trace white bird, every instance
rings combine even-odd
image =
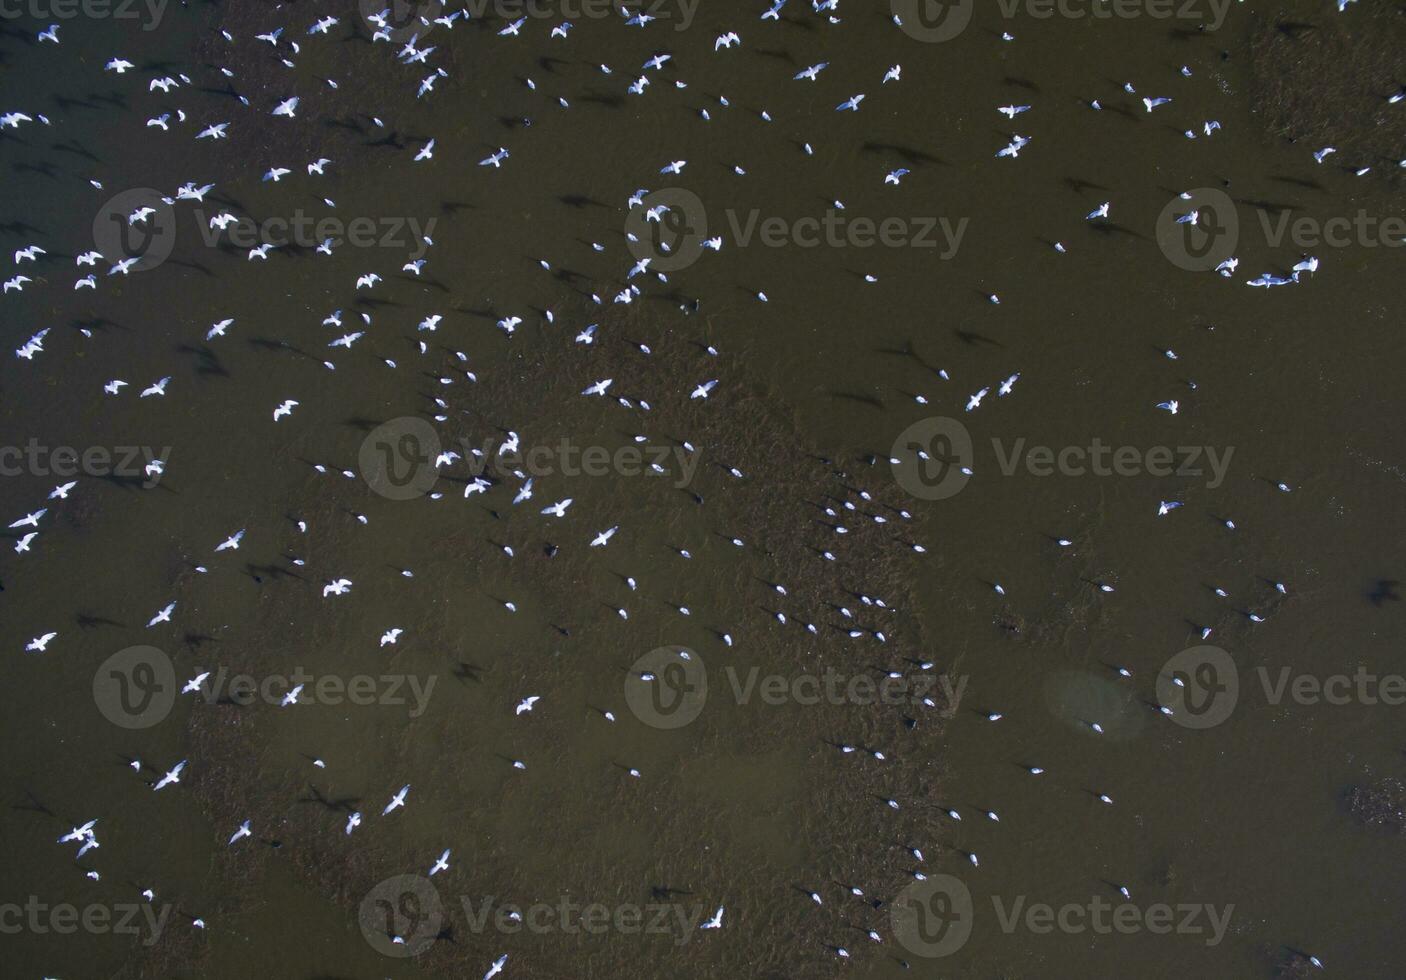
[[[700,929],[716,929],[721,927],[724,913],[724,906],[719,906],[711,919],[700,925]]]
[[[345,834],[350,835],[353,829],[361,824],[361,812],[355,811],[349,817],[345,829]]]
[[[170,375],[160,379],[142,391],[139,397],[143,398],[151,396],[164,396],[166,387],[171,379]]]
[[[410,784],[406,784],[394,795],[383,811],[383,816],[388,814],[396,808],[404,806],[406,797],[410,788]]]
[[[251,820],[245,819],[227,843],[231,846],[237,841],[244,837],[252,836],[251,825]]]
[[[45,652],[48,643],[58,635],[57,632],[51,631],[33,639],[25,646],[25,652]]]
[[[323,597],[330,595],[343,595],[347,593],[353,584],[352,580],[344,578],[339,578],[325,585],[323,591]]]
[[[566,509],[572,504],[573,498],[567,498],[542,509],[541,512],[544,516],[548,514],[559,518],[564,517]]]
[[[533,710],[535,703],[540,700],[540,696],[530,696],[525,698],[515,706],[515,715],[520,715],[525,712],[529,712]]]
[[[808,80],[813,82],[817,80],[819,73],[828,67],[829,62],[822,62],[810,66],[802,70],[793,76],[793,80]]]
[[[489,969],[484,975],[483,980],[490,980],[498,974],[502,972],[508,959],[508,955],[504,954],[495,960]]]
[[[590,547],[604,546],[616,532],[618,529],[618,524],[598,534],[590,543]]]
[[[596,395],[603,396],[612,383],[612,379],[604,379],[593,384],[582,391],[581,394],[587,396]]]
[[[706,399],[712,390],[718,383],[718,379],[712,379],[697,386],[690,395],[690,400],[701,398]]]
[[[305,684],[300,683],[289,690],[289,692],[282,697],[280,704],[281,707],[287,707],[297,703]]]
[[[241,529],[219,544],[215,549],[216,553],[227,550],[238,550],[240,542],[245,533],[245,529]]]
[[[436,140],[432,137],[417,153],[414,158],[414,162],[418,162],[432,158]]]
[[[57,840],[58,843],[65,843],[85,840],[94,837],[93,828],[97,821],[97,817],[80,826],[72,828],[70,832]]]
[[[404,631],[403,629],[398,627],[389,629],[382,634],[379,645],[383,647],[389,644],[395,644],[400,636]]]
[[[10,530],[26,526],[38,527],[38,522],[47,512],[47,508],[42,508],[32,512],[13,522],[9,525]]]
[[[441,871],[448,870],[449,865],[448,860],[451,852],[450,849],[446,848],[432,866],[428,873],[430,877]]]
[[[160,623],[171,621],[171,616],[177,604],[176,601],[172,601],[156,613],[147,624],[148,629]]]
[[[48,499],[67,499],[69,493],[77,484],[77,480],[56,486],[49,495]]]
[[[114,57],[105,64],[105,70],[113,71],[120,74],[135,67],[133,63],[121,58]]]
[[[153,787],[154,791],[158,791],[168,785],[180,782],[180,775],[186,764],[186,760],[182,760],[174,768],[163,775],[163,776]]]
[[[272,416],[275,423],[283,417],[291,415],[294,408],[301,403],[292,399],[287,399],[277,406],[276,406]]]
[[[193,693],[200,691],[201,686],[210,675],[211,671],[205,671],[198,674],[184,685],[181,692],[182,694]]]
[[[227,318],[213,324],[207,333],[205,338],[208,342],[216,337],[221,337],[225,336],[227,330],[234,322],[234,318]]]

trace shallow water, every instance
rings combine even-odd
[[[1299,949],[1352,978],[1398,975],[1401,837],[1361,826],[1342,803],[1347,788],[1402,773],[1392,704],[1273,702],[1280,669],[1312,676],[1401,674],[1401,604],[1368,597],[1398,576],[1403,466],[1400,406],[1402,250],[1366,242],[1313,248],[1324,268],[1295,288],[1249,290],[1242,280],[1296,263],[1304,249],[1268,243],[1255,208],[1278,205],[1310,218],[1401,215],[1400,185],[1384,167],[1361,179],[1274,134],[1287,112],[1256,103],[1249,42],[1266,20],[1334,26],[1370,15],[1324,3],[1236,6],[1214,33],[1159,19],[1005,18],[991,6],[956,40],[924,45],[895,30],[886,10],[849,9],[833,28],[793,0],[783,25],[758,25],[753,7],[707,6],[681,31],[582,19],[564,44],[533,19],[516,42],[471,24],[432,33],[450,77],[418,103],[410,90],[424,73],[357,39],[303,44],[296,89],[335,72],[343,88],[294,120],[237,122],[227,146],[132,135],[160,103],[243,121],[231,98],[200,87],[168,102],[144,93],[148,68],[230,63],[260,106],[293,90],[252,34],[282,22],[298,35],[322,10],[170,8],[155,31],[102,20],[67,20],[61,48],[35,47],[28,19],[1,40],[7,105],[36,107],[66,127],[6,131],[5,243],[89,248],[91,218],[117,189],[215,181],[221,206],[260,217],[320,214],[436,220],[422,280],[395,273],[411,244],[275,255],[265,264],[204,244],[183,201],[171,256],[160,268],[71,294],[67,255],[43,267],[49,281],[3,301],[8,338],[52,326],[43,356],[0,366],[6,445],[170,448],[160,482],[83,479],[27,555],[3,557],[6,712],[6,900],[119,906],[150,885],[171,917],[151,946],[95,931],[7,935],[16,976],[479,976],[504,951],[513,976],[1269,977]],[[540,474],[532,505],[577,498],[561,522],[509,505],[508,488],[462,500],[463,469],[441,480],[444,499],[393,500],[310,463],[364,470],[360,449],[382,422],[431,413],[436,394],[450,405],[441,438],[493,445],[512,427],[531,445],[624,448],[639,430],[670,451],[686,438],[701,449],[690,479],[674,455],[669,476]],[[408,678],[370,703],[240,707],[181,697],[162,723],[136,731],[109,722],[93,677],[109,655],[143,642],[161,648],[181,683],[198,671]],[[626,198],[676,158],[726,245],[626,307],[593,305],[624,286]],[[912,672],[922,659],[961,684],[956,710],[738,697],[748,674]],[[772,247],[735,241],[750,218],[818,216],[839,196],[849,217],[940,219],[964,232],[950,258],[943,247]],[[908,882],[910,845],[971,892],[971,939],[939,959],[909,949],[889,916],[843,894],[850,883],[889,903]],[[1222,186],[1238,204],[1241,268],[1233,281],[1177,268],[1158,247],[1157,218],[1177,191]],[[1206,626],[1239,668],[1240,698],[1221,724],[1191,730],[1157,714],[1159,671]],[[358,912],[377,881],[423,871],[449,845],[453,867],[435,880],[450,930],[413,957],[362,930]],[[1089,446],[1214,448],[1224,476],[1002,473],[1001,453]],[[882,459],[912,422],[957,416],[972,436],[974,479],[945,500],[915,498]],[[722,931],[474,927],[486,898],[523,905],[591,904],[704,919],[725,904]],[[661,730],[630,710],[639,656],[683,645],[708,669],[707,703],[691,725]],[[1210,905],[1229,925],[1212,936],[1205,913],[1167,934],[1001,924],[1009,908],[1117,903],[1121,884],[1136,907]],[[835,542],[822,512],[862,488],[914,520],[860,526],[832,565],[813,552]],[[830,603],[860,590],[894,607],[860,614],[890,642],[846,640]],[[29,468],[0,482],[8,512],[26,514],[60,480]],[[336,308],[374,320],[352,351],[332,350],[322,318]],[[78,867],[53,838],[96,815],[102,846]],[[633,67],[662,49],[676,57],[644,98],[620,95]],[[252,179],[320,156],[334,158],[322,183]],[[604,376],[651,414],[575,394]],[[969,394],[1018,370],[1015,392],[963,413]],[[182,784],[152,795],[139,781],[190,758]],[[99,70],[119,50],[144,69],[136,86]],[[1015,130],[1035,138],[1017,162],[992,158]],[[51,628],[61,635],[47,655],[20,654],[25,641]],[[350,596],[324,600],[319,585],[342,574],[357,581]],[[175,598],[177,625],[145,630],[145,617]],[[365,113],[392,119],[399,147],[382,146]],[[408,781],[410,805],[381,821],[378,808]],[[131,391],[169,373],[166,398],[137,400]],[[373,268],[388,280],[367,299],[350,287]],[[513,152],[501,172],[473,165],[501,144]],[[835,741],[884,749],[887,761],[837,752]],[[210,550],[237,527],[251,528],[239,552]],[[1208,118],[1224,129],[1191,143],[1180,132]],[[713,37],[740,30],[744,47],[714,55]],[[992,110],[1013,101],[1037,106],[1013,124]],[[234,316],[230,337],[203,343],[209,322]],[[224,843],[251,813],[259,842]],[[789,76],[822,59],[832,64],[814,85]],[[623,531],[603,552],[584,543],[613,523]],[[1082,220],[1102,200],[1115,202],[1107,227]],[[711,376],[723,381],[706,403],[685,396]],[[221,22],[241,39],[232,52],[210,40]],[[570,340],[589,321],[602,325],[592,349]],[[1141,94],[1174,95],[1173,105],[1145,114]],[[858,90],[870,100],[853,115],[832,107]],[[100,393],[112,376],[134,384],[119,400]],[[493,326],[510,313],[526,319],[511,339]],[[271,423],[273,405],[299,399],[293,418]],[[434,335],[413,330],[430,311],[446,318]],[[525,718],[511,710],[529,692],[544,700]],[[897,61],[904,79],[884,92],[877,81]],[[431,135],[435,160],[408,162]]]

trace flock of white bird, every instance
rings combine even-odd
[[[279,126],[306,119],[315,111],[316,93],[252,92],[237,95],[243,111],[221,119],[177,104],[188,91],[205,83],[183,72],[152,71],[117,53],[105,63],[104,70],[114,76],[134,76],[127,94],[135,102],[141,94],[160,103],[143,128],[148,138],[219,142],[237,129]],[[337,44],[341,32],[368,31],[374,43],[385,44],[402,66],[423,66],[428,71],[414,86],[417,100],[439,96],[436,86],[451,75],[448,68],[431,63],[445,54],[454,28],[470,19],[468,10],[451,11],[403,29],[392,24],[389,9],[352,24],[330,13],[305,24],[290,23],[248,38],[223,33],[228,45],[268,45],[275,59],[292,68],[305,45],[316,43]],[[3,284],[4,294],[25,293],[55,283],[65,255],[73,255],[76,268],[106,269],[106,276],[131,275],[142,256],[107,255],[82,243],[50,241],[28,244],[13,251],[14,272]],[[8,524],[17,533],[13,549],[25,561],[42,560],[44,523],[52,508],[85,490],[77,480],[55,486],[44,504]],[[902,65],[894,64],[873,81],[872,91],[853,92],[834,105],[835,112],[893,111],[905,97]],[[737,57],[738,48],[775,43],[764,34],[788,15],[788,0],[774,0],[760,16],[761,25],[719,33],[710,47],[716,58]],[[599,71],[606,76],[620,75],[619,93],[642,98],[665,72],[681,69],[677,55],[662,50],[635,69],[600,64]],[[633,302],[643,294],[635,279],[653,275],[661,284],[670,281],[665,273],[649,271],[656,259],[630,257],[621,268],[622,287],[591,296],[600,307]],[[302,165],[270,161],[261,178],[265,181],[302,180],[312,185],[338,163],[321,156]],[[0,114],[0,127],[23,134],[31,125],[61,131],[67,122],[34,110],[14,109]],[[1269,271],[1247,282],[1252,287],[1291,285],[1319,270],[1319,259],[1307,255],[1285,275]],[[79,844],[75,858],[82,858],[99,848],[96,817],[75,827],[58,838],[60,844]],[[161,200],[167,208],[178,208],[185,202],[201,202],[217,188],[198,179],[186,182]],[[46,345],[52,328],[42,327],[15,349],[16,358],[29,362],[54,355]],[[994,386],[999,398],[1011,395],[1021,374],[1015,371],[1000,382],[978,388],[965,402],[965,412],[977,411]],[[328,348],[347,351],[373,327],[371,313],[357,313],[355,327],[328,341]],[[162,398],[181,387],[170,374],[138,380],[139,398]],[[787,74],[796,83],[820,85],[840,70],[823,61]],[[383,272],[368,270],[349,283],[352,300],[387,288]],[[650,204],[650,192],[642,187],[629,196],[627,210],[643,209],[649,222],[660,222],[669,209],[667,205]],[[586,386],[581,395],[617,400],[624,408],[649,410],[649,406],[609,392],[614,379],[604,378]],[[27,654],[50,654],[63,648],[63,629],[42,632],[23,647]],[[180,760],[164,771],[160,766],[152,770],[151,789],[157,791],[179,785],[188,760]],[[239,327],[234,318],[213,311],[210,326],[200,331],[207,343],[227,338]],[[537,29],[525,17],[511,21],[496,31],[502,43],[520,43]],[[620,523],[601,530],[581,532],[580,544],[592,548],[606,547],[617,534],[629,534]],[[513,159],[509,147],[498,147],[476,161],[477,166],[510,173]],[[840,23],[839,0],[793,0],[831,23]],[[1008,144],[994,154],[1012,162],[1031,152],[1032,137],[1012,133]],[[323,580],[321,596],[329,600],[348,595],[355,584],[351,578],[339,574]],[[177,625],[178,601],[171,600],[147,619],[147,629]],[[1011,104],[992,108],[1009,120],[1039,118],[1038,104]],[[543,26],[541,33],[546,44],[569,44],[572,22]],[[680,158],[645,168],[645,172],[680,179],[690,162]],[[682,398],[703,403],[722,382],[719,378],[702,378]],[[436,140],[430,138],[414,149],[408,160],[412,164],[445,163],[435,156]],[[392,794],[380,814],[385,818],[411,803],[411,786],[407,783]],[[1184,131],[1189,140],[1210,138],[1223,127],[1217,120],[1199,120]],[[298,397],[288,397],[269,407],[273,423],[288,419],[303,402]],[[573,500],[568,497],[539,508],[542,518],[566,520]],[[451,848],[447,847],[423,868],[432,877],[450,871]],[[522,504],[533,496],[533,479],[525,478],[515,487],[508,487],[512,505]],[[241,528],[211,548],[215,554],[239,549],[247,531]],[[126,218],[133,227],[152,221],[158,212],[154,204],[134,209]],[[228,838],[229,847],[254,839],[255,829],[246,818]],[[649,29],[654,18],[646,12],[628,13],[620,22],[627,28]],[[1139,96],[1145,112],[1167,111],[1173,96]],[[441,325],[443,314],[429,311],[417,326],[416,335],[433,334]],[[1104,201],[1084,215],[1086,222],[1110,221],[1114,202]],[[62,45],[62,26],[54,24],[36,34],[40,44]],[[75,279],[72,290],[100,290],[102,281],[96,271]],[[120,398],[130,382],[122,378],[111,378],[102,387],[108,397]],[[1155,407],[1174,415],[1184,410],[1185,394],[1156,403]],[[182,693],[199,693],[210,674],[207,670],[183,682]],[[494,483],[476,478],[467,482],[464,496],[494,491]],[[517,716],[533,712],[541,699],[536,695],[524,695],[513,710]],[[898,187],[912,170],[897,167],[883,174],[883,184]],[[223,210],[209,220],[212,228],[225,228],[238,219],[232,210]],[[523,316],[504,316],[496,325],[510,337],[524,321]],[[379,639],[382,647],[397,643],[407,628],[397,626],[386,629]],[[364,824],[362,812],[352,812],[340,830],[349,836]],[[406,262],[399,270],[419,277],[430,260],[420,258]],[[597,324],[588,324],[574,339],[587,346],[597,341]],[[274,245],[265,244],[248,250],[248,260],[268,260]],[[449,469],[461,460],[458,453],[446,452],[435,461],[436,469]],[[323,326],[344,331],[340,308],[323,319]],[[300,685],[283,697],[281,707],[296,708],[302,694]],[[1225,276],[1233,275],[1239,260],[1230,257],[1214,271]],[[722,928],[724,908],[720,906],[703,929]],[[1182,502],[1160,501],[1157,516],[1169,516]],[[506,968],[507,955],[495,960],[484,977],[492,977]],[[147,476],[160,476],[165,463],[157,459],[148,464]],[[1177,219],[1186,224],[1197,224],[1201,217],[1193,208]],[[1320,165],[1336,150],[1325,146],[1312,155]],[[727,246],[720,236],[703,244],[715,252]],[[830,948],[839,957],[848,958],[851,952],[840,942]],[[231,69],[217,69],[231,85],[240,83]],[[936,50],[912,46],[913,57],[927,57]],[[330,256],[335,246],[329,238],[316,251]],[[681,89],[688,85],[681,72],[669,83]],[[425,43],[433,31],[446,40],[439,45]],[[328,370],[335,370],[338,364],[330,356],[321,363]],[[84,873],[93,880],[101,878],[98,870],[89,867]],[[146,887],[141,893],[148,901],[154,900],[155,890]],[[381,118],[370,116],[375,129],[387,128]],[[1087,106],[1096,111],[1103,107],[1099,99],[1090,99]],[[421,354],[429,350],[424,338],[415,341]],[[911,854],[921,867],[925,859],[915,847]],[[322,79],[332,90],[340,87],[336,78]],[[1100,792],[1097,799],[1106,804],[1114,802],[1109,794]],[[912,552],[925,553],[923,545],[909,541]],[[137,760],[131,766],[141,774],[149,768]],[[1127,82],[1124,93],[1136,96],[1138,88]],[[1192,77],[1192,68],[1181,67],[1178,77]],[[94,177],[88,182],[100,191],[105,182]],[[503,448],[515,448],[517,436],[514,432]],[[657,25],[661,39],[668,39],[667,26]],[[1264,621],[1258,613],[1245,613],[1252,622]],[[609,249],[598,241],[591,244],[598,253]],[[712,119],[707,108],[699,113],[704,123]],[[1003,716],[994,710],[986,716],[994,722]],[[563,108],[570,108],[565,97],[553,100]],[[336,202],[315,191],[329,208]],[[1045,770],[1031,765],[1027,771],[1036,776]],[[1100,591],[1111,592],[1114,586],[1096,583]],[[867,934],[877,943],[884,940],[870,929]],[[628,235],[630,246],[642,245],[634,235]],[[969,863],[978,865],[977,855],[967,852]],[[772,115],[763,109],[760,118],[770,123]],[[843,535],[846,529],[837,519],[835,531]],[[1175,85],[1175,79],[1159,79],[1158,84]],[[901,802],[887,799],[887,806],[897,809]],[[296,8],[287,11],[290,21],[298,17]],[[991,821],[1000,820],[993,811],[984,812]],[[1009,33],[1001,39],[1004,44],[1016,41]],[[1284,583],[1275,583],[1280,594],[1288,591]],[[195,917],[194,926],[204,928],[204,919]],[[1393,104],[1404,99],[1400,93],[1389,98]],[[952,809],[947,815],[958,821],[961,815]],[[816,903],[823,902],[820,893],[810,893]],[[517,609],[511,601],[503,603],[510,612]],[[1339,0],[1339,9],[1346,8],[1351,0]],[[1371,168],[1355,167],[1354,172],[1364,174]],[[755,298],[767,302],[766,293],[758,292]],[[1278,489],[1287,493],[1292,489],[1281,482]],[[389,368],[398,367],[394,360],[384,359]],[[443,423],[448,416],[439,413],[434,419]],[[1060,546],[1071,546],[1071,540],[1059,539]],[[1066,246],[1057,242],[1056,249],[1065,254]],[[549,310],[544,316],[549,323],[555,318]],[[806,143],[803,151],[813,153],[812,144]],[[925,876],[921,870],[912,873],[918,880]],[[1234,530],[1234,522],[1226,519],[1226,528]],[[527,78],[526,85],[535,90],[535,82]],[[1169,359],[1178,357],[1173,351],[1164,352]],[[998,304],[1001,298],[991,294],[990,301]],[[463,371],[466,378],[474,380],[473,372]],[[435,244],[425,235],[424,246]],[[319,465],[320,472],[336,471]],[[22,563],[14,574],[23,574]],[[723,640],[731,646],[730,633]],[[951,381],[944,370],[942,380]]]

